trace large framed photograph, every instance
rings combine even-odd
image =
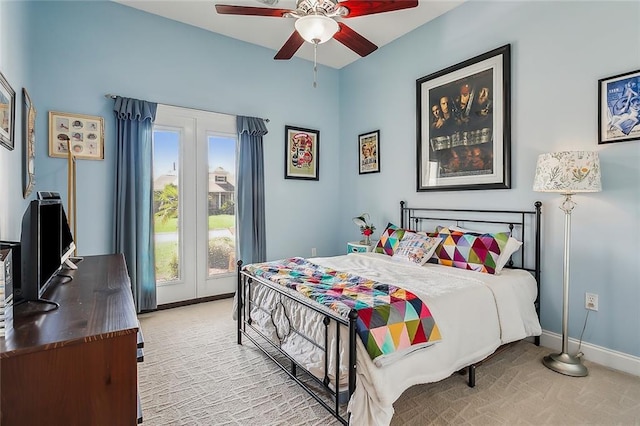
[[[12,89],[4,75],[0,71],[0,144],[10,150],[14,150],[15,118],[15,91]]]
[[[433,191],[495,189],[510,189],[510,153],[511,149],[510,130],[510,45],[506,45],[429,75],[417,80],[417,191]]]
[[[380,131],[376,130],[371,132],[359,135],[358,140],[359,174],[375,173],[380,172]]]
[[[320,131],[285,125],[285,179],[319,180],[319,147]]]
[[[640,139],[640,70],[599,80],[598,109],[598,124],[599,144],[627,141]]]
[[[68,146],[69,144],[76,159],[99,160],[104,160],[104,122],[103,117],[50,111],[49,114],[49,156],[53,157],[68,158]]]

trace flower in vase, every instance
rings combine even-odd
[[[353,222],[358,225],[361,233],[364,237],[364,242],[369,245],[370,237],[376,229],[374,225],[369,222],[369,217],[368,213],[363,213],[362,215],[353,218]]]

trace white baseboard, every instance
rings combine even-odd
[[[638,357],[588,343],[583,342],[580,351],[584,353],[584,359],[610,368],[628,373],[633,375],[640,376],[640,357]],[[562,335],[544,330],[543,331],[540,342],[541,346],[547,347],[553,350],[560,351],[562,347]],[[577,339],[569,338],[568,345],[568,353],[575,354],[578,350],[579,341]]]

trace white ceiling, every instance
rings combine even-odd
[[[294,18],[223,15],[217,14],[214,4],[223,4],[258,7],[271,7],[257,0],[200,0],[192,1],[170,0],[113,0],[121,4],[240,40],[272,49],[276,54],[294,30]],[[344,20],[346,24],[379,47],[384,45],[463,3],[466,0],[420,0],[417,8],[351,18]],[[361,57],[334,39],[318,46],[317,59],[318,63],[339,69]],[[313,46],[309,43],[305,43],[294,56],[313,61]],[[279,0],[273,7],[285,9],[295,9],[296,0]]]

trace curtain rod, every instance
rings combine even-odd
[[[216,111],[204,110],[196,108],[186,107],[176,105],[168,104],[161,103],[161,104],[174,107],[190,109],[198,110],[202,111],[215,113],[220,114],[224,114],[229,115],[231,114],[218,112]],[[105,98],[112,99],[116,99],[117,95],[109,94],[104,94]],[[268,123],[270,122],[270,119],[266,118],[260,118],[264,121]]]

